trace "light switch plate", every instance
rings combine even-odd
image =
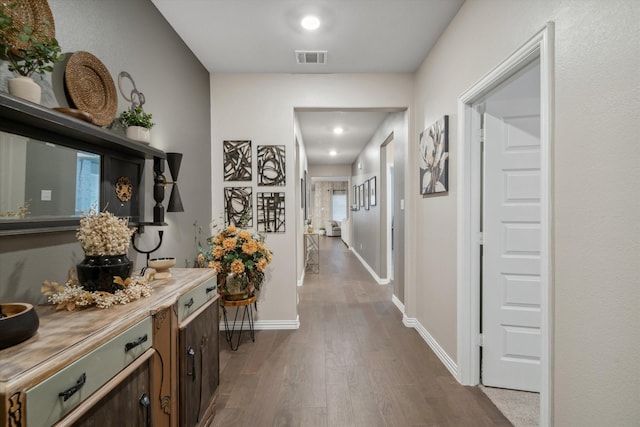
[[[51,201],[52,199],[52,190],[41,190],[41,201]]]

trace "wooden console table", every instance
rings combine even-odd
[[[304,247],[305,251],[305,271],[312,273],[319,273],[320,260],[319,259],[319,234],[315,233],[306,233],[305,236],[305,243]]]
[[[149,297],[104,309],[92,307],[72,312],[55,310],[53,305],[36,306],[40,323],[37,334],[22,343],[0,350],[0,427],[47,427],[53,425],[99,425],[173,427],[208,427],[213,421],[219,381],[218,314],[219,306],[215,270],[172,268],[172,278],[151,281],[153,291]]]

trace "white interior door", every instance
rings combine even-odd
[[[540,260],[541,235],[540,230],[540,163],[540,129],[539,96],[537,104],[535,98],[509,105],[502,101],[487,104],[484,120],[483,215],[482,310],[482,383],[488,386],[540,392],[541,317]]]

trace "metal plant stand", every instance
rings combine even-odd
[[[232,351],[237,351],[240,342],[245,320],[246,318],[248,321],[250,334],[251,336],[252,342],[255,342],[255,335],[253,315],[253,306],[256,302],[256,296],[251,297],[246,299],[234,301],[235,300],[223,300],[223,317],[225,328],[225,336],[226,340],[230,345]],[[227,314],[227,307],[236,307],[236,310],[232,326],[230,329]],[[236,339],[235,346],[233,343],[233,337],[236,331],[236,327],[238,318],[238,314],[241,310],[243,311],[242,320]]]

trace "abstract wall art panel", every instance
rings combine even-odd
[[[235,224],[244,227],[253,227],[252,200],[252,187],[224,187],[224,207],[225,225]]]
[[[260,232],[283,233],[285,232],[285,192],[257,192],[257,230]]]
[[[251,181],[252,177],[252,162],[251,141],[249,140],[241,141],[233,140],[223,141],[224,181]]]
[[[257,159],[258,186],[284,186],[286,182],[285,177],[285,145],[262,145],[257,147]]]

